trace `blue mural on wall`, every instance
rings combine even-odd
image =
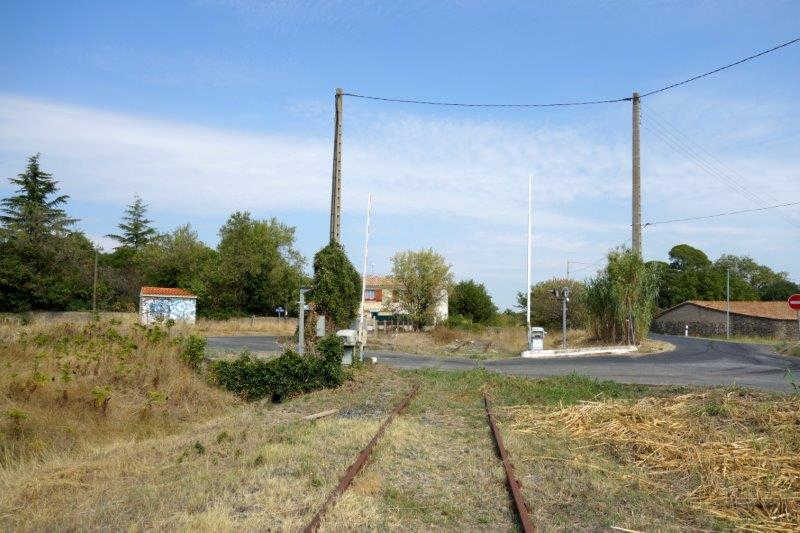
[[[140,296],[140,318],[142,324],[151,324],[157,322],[164,322],[170,319],[194,324],[196,316],[196,298],[190,298],[149,296]]]

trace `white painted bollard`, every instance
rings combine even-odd
[[[687,337],[688,337],[689,328],[687,324],[685,327],[685,332],[684,336]]]

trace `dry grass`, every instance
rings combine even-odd
[[[0,472],[0,529],[18,529],[49,530],[99,529],[110,530],[146,529],[169,530],[296,530],[306,523],[360,449],[367,443],[400,394],[409,389],[410,381],[395,372],[382,369],[365,370],[338,389],[317,391],[283,404],[253,403],[169,437],[142,440],[128,438],[94,451],[89,450],[21,468],[8,468]],[[368,507],[357,505],[358,517],[330,515],[324,523],[330,530],[352,529],[353,523],[378,524],[383,518]],[[339,413],[310,423],[301,416],[336,407]],[[336,514],[348,508],[346,499],[337,506]]]
[[[368,349],[387,350],[416,354],[437,356],[466,357],[477,359],[485,359],[501,357],[517,357],[526,347],[526,337],[525,328],[521,326],[500,328],[490,327],[475,331],[439,326],[428,332],[373,332],[368,335]],[[581,348],[608,344],[593,338],[587,331],[580,329],[569,329],[567,333],[567,348]],[[638,353],[643,354],[673,350],[675,346],[667,342],[648,339],[639,348]],[[562,336],[560,332],[550,332],[544,337],[544,349],[559,349],[562,345]]]
[[[171,433],[187,425],[219,414],[237,401],[231,396],[209,385],[180,360],[182,342],[139,327],[97,322],[81,325],[62,323],[54,325],[38,324],[22,327],[10,324],[0,325],[0,429],[0,465],[12,465],[18,462],[42,461],[62,453],[87,448],[119,438],[142,438]]]
[[[667,491],[688,502],[692,508],[739,527],[753,530],[796,531],[800,526],[800,399],[796,396],[773,397],[759,392],[713,390],[668,397],[645,398],[635,401],[594,401],[559,409],[544,410],[527,406],[515,408],[509,411],[515,433],[535,435],[547,434],[562,435],[575,439],[593,451],[582,460],[589,462],[588,468],[597,468],[593,456],[604,451],[624,465],[634,467],[623,478],[655,491]]]
[[[782,341],[776,344],[776,350],[779,354],[792,356],[796,357],[800,357],[800,341],[793,341],[785,340],[787,341]]]
[[[262,335],[284,337],[294,336],[297,326],[297,319],[291,318],[286,319],[274,317],[256,317],[252,318],[233,318],[225,320],[212,320],[200,318],[194,325],[178,325],[179,329],[209,336],[250,335]]]
[[[195,324],[188,324],[178,323],[174,326],[173,331],[187,334],[192,333],[209,336],[248,335],[261,335],[285,337],[294,335],[297,325],[297,319],[293,318],[286,319],[274,317],[242,317],[223,320],[214,320],[203,318],[198,318]],[[9,327],[19,324],[21,317],[30,322],[30,325],[44,327],[63,324],[85,325],[93,322],[92,312],[80,311],[78,312],[38,312],[22,315],[4,314],[0,315],[0,324],[4,324]],[[101,321],[116,321],[125,326],[131,326],[139,323],[139,313],[125,312],[101,312],[97,314]]]

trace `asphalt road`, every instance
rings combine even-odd
[[[469,370],[482,367],[495,372],[525,376],[548,376],[566,374],[571,372],[628,383],[679,385],[738,385],[774,391],[792,391],[792,386],[786,378],[786,369],[790,369],[800,384],[800,360],[771,353],[771,348],[767,346],[671,336],[652,336],[676,344],[676,350],[660,354],[636,356],[597,356],[551,359],[537,359],[509,358],[481,361],[462,358],[442,358],[383,351],[367,351],[366,355],[379,358],[377,363],[403,369]],[[210,348],[230,350],[274,351],[280,348],[274,337],[210,337],[207,344]]]
[[[488,370],[508,374],[527,376],[547,376],[567,374],[574,371],[580,374],[627,383],[678,385],[728,385],[732,384],[774,391],[792,391],[792,386],[786,378],[786,368],[791,369],[797,382],[800,383],[800,360],[773,354],[768,346],[669,336],[654,335],[653,337],[676,345],[676,350],[659,354],[636,356],[597,356],[551,359],[534,359],[512,358],[478,361],[460,358],[447,359],[385,352],[369,352],[368,355],[377,357],[379,362],[393,367],[406,369],[427,368],[446,370],[464,370],[483,367]]]

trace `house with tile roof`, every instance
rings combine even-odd
[[[396,293],[398,287],[397,283],[392,276],[373,276],[367,275],[365,281],[364,312],[368,330],[383,329],[396,326],[410,329],[407,313],[397,300]],[[435,314],[435,321],[440,322],[448,319],[448,296],[445,291],[437,303]]]
[[[170,319],[178,322],[195,323],[196,317],[196,304],[197,296],[183,289],[162,287],[153,287],[143,286],[140,291],[140,322],[144,325],[149,325],[160,322],[165,322]]]
[[[786,301],[730,301],[731,335],[754,336],[778,338],[798,338],[798,313],[790,309]],[[712,301],[690,300],[677,305],[663,311],[655,317],[651,329],[655,333],[683,335],[688,325],[690,336],[724,336],[726,332],[726,301]]]

